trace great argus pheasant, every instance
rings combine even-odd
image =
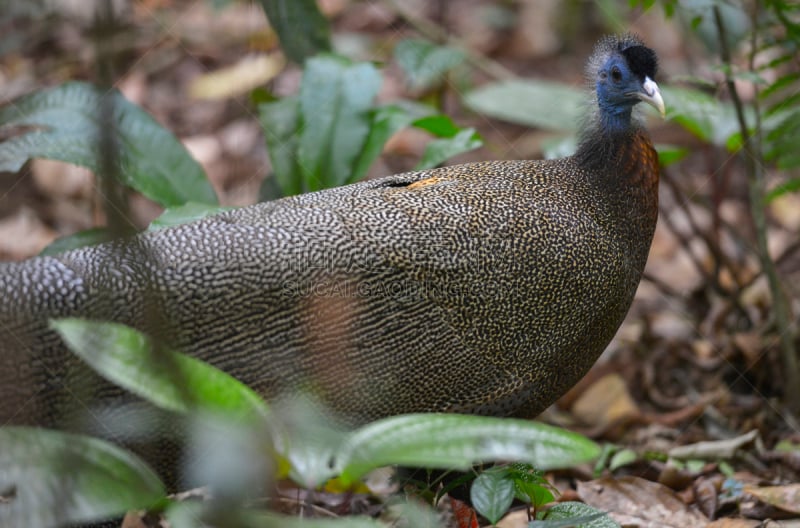
[[[50,319],[69,316],[120,322],[144,330],[166,344],[228,372],[269,399],[299,388],[311,391],[333,414],[353,424],[402,413],[436,411],[534,417],[581,378],[608,344],[624,318],[642,276],[657,217],[658,166],[656,153],[640,120],[631,111],[642,101],[664,112],[664,104],[656,82],[657,56],[634,35],[602,38],[586,67],[594,92],[575,155],[553,160],[480,162],[402,174],[245,207],[194,222],[101,245],[0,266],[0,424],[28,424],[77,429],[75,415],[97,405],[112,405],[126,398],[73,356],[47,324]]]

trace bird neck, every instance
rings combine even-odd
[[[600,129],[607,133],[614,134],[624,133],[632,128],[632,112],[633,106],[627,105],[612,104],[605,102],[599,102],[600,109],[599,114],[599,125]]]
[[[619,165],[624,165],[631,147],[643,140],[650,144],[646,133],[637,120],[632,117],[630,107],[626,108],[618,106],[606,108],[601,104],[600,111],[595,113],[582,128],[579,136],[578,147],[575,154],[575,158],[582,167],[597,174],[604,173],[611,173],[617,176],[623,168]]]
[[[578,164],[592,175],[596,185],[606,188],[611,195],[619,192],[626,197],[639,197],[646,207],[656,207],[654,200],[657,195],[659,172],[657,154],[645,129],[629,119],[627,127],[619,129],[607,128],[601,116],[597,116],[595,122],[584,128],[580,138],[579,145],[574,157]]]

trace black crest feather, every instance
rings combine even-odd
[[[638,77],[643,80],[645,76],[654,79],[657,71],[657,57],[653,50],[642,45],[634,45],[621,50],[622,55],[626,58],[630,70]]]

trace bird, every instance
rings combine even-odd
[[[309,391],[332,416],[354,425],[404,413],[445,412],[505,417],[536,417],[586,374],[622,324],[641,279],[657,221],[659,169],[657,155],[635,105],[644,102],[664,114],[664,102],[656,82],[657,56],[637,35],[606,36],[597,43],[585,70],[591,89],[575,154],[561,159],[477,162],[404,173],[230,210],[197,221],[63,253],[0,264],[0,423],[75,429],[83,422],[65,418],[86,411],[87,402],[118,402],[126,397],[73,356],[47,322],[54,318],[77,317],[121,323],[139,329],[166,346],[202,360],[234,376],[270,401],[298,390]]]

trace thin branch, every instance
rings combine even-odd
[[[714,5],[713,10],[714,18],[719,37],[721,57],[725,66],[725,81],[735,108],[742,139],[742,148],[747,169],[750,208],[754,223],[760,260],[771,292],[781,354],[785,370],[784,391],[785,402],[792,411],[800,411],[800,372],[797,355],[794,344],[794,332],[791,320],[789,304],[779,278],[774,262],[769,255],[768,246],[767,223],[764,209],[765,183],[761,143],[761,125],[758,105],[754,105],[756,117],[755,134],[751,135],[745,119],[744,106],[739,96],[730,70],[731,64],[730,51],[727,44],[726,30],[718,6]],[[756,49],[754,28],[749,69],[753,70],[753,55]],[[753,22],[753,28],[757,27],[757,9]]]

